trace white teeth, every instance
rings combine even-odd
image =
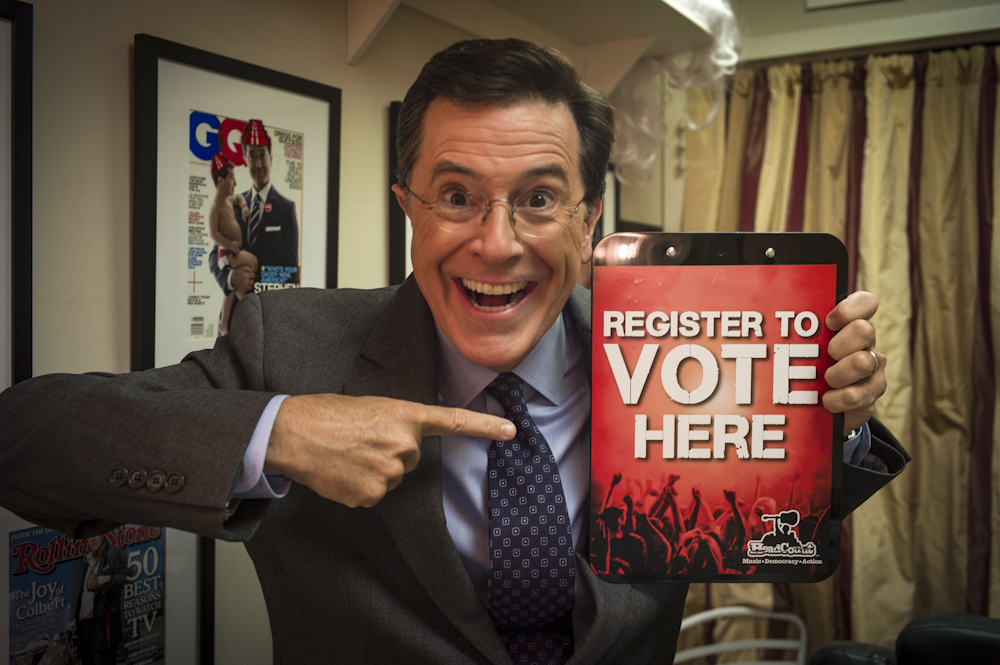
[[[515,283],[493,285],[471,280],[466,278],[462,278],[462,285],[469,290],[487,295],[500,295],[514,293],[521,291],[527,286],[528,282],[524,281]]]

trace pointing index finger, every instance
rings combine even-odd
[[[419,415],[421,430],[421,436],[440,435],[461,435],[506,441],[513,438],[516,432],[514,424],[506,419],[465,409],[435,406],[426,406]]]

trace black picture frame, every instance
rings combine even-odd
[[[11,106],[11,184],[10,195],[11,229],[11,385],[30,378],[33,372],[32,317],[32,131],[33,59],[33,5],[13,0],[0,0],[0,18],[11,21],[12,59],[10,100]]]
[[[388,194],[389,256],[389,285],[401,284],[407,276],[406,271],[406,256],[408,249],[406,241],[406,226],[407,220],[405,212],[401,209],[391,188],[396,182],[396,171],[398,167],[398,157],[396,145],[396,137],[398,125],[398,117],[402,102],[394,101],[389,104],[388,117],[388,136],[389,166],[387,182]]]
[[[137,371],[153,367],[155,350],[156,239],[158,94],[158,67],[161,60],[173,61],[215,73],[328,102],[330,110],[329,125],[327,196],[326,288],[335,288],[337,283],[338,249],[341,116],[341,89],[145,34],[139,34],[135,36],[134,67],[133,199],[132,308],[131,369]]]

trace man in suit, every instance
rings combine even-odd
[[[415,663],[671,663],[687,585],[613,584],[597,579],[588,564],[590,293],[574,283],[588,258],[614,132],[611,110],[605,99],[582,83],[572,65],[556,52],[516,40],[477,40],[454,45],[431,59],[407,94],[400,115],[397,199],[413,219],[413,275],[400,287],[367,291],[298,289],[245,298],[228,336],[175,366],[137,374],[41,377],[0,395],[0,503],[36,521],[77,534],[128,521],[174,526],[214,537],[245,540],[268,604],[276,662]],[[827,375],[826,407],[845,414],[846,428],[862,427],[885,388],[884,356],[872,350],[874,296],[855,293],[825,319],[837,333],[827,350],[838,361]],[[901,470],[908,457],[875,421],[863,431],[884,470],[844,468],[844,514]],[[517,458],[546,476],[533,496],[508,500],[493,483],[516,473]],[[66,452],[59,441],[73,441],[74,473],[35,473]],[[550,606],[513,611],[521,584],[533,598],[555,589]],[[13,418],[29,411],[66,417]],[[524,523],[531,535],[504,531]],[[514,554],[522,537],[528,539],[524,554]],[[526,514],[510,517],[523,498]]]
[[[83,665],[116,665],[118,646],[122,640],[120,605],[121,593],[127,577],[127,565],[125,553],[121,548],[111,545],[103,533],[87,538],[88,553],[81,562],[85,568],[82,587],[77,598],[76,617],[77,645]]]
[[[243,235],[243,247],[258,257],[258,269],[256,273],[249,265],[233,269],[223,260],[220,264],[217,245],[210,253],[208,265],[226,295],[235,289],[239,291],[253,291],[255,282],[263,282],[259,288],[269,288],[271,284],[299,283],[298,268],[299,233],[294,203],[277,192],[270,179],[271,168],[273,161],[271,141],[261,120],[252,119],[246,123],[241,138],[245,163],[249,169],[253,186],[242,194],[250,210],[249,219],[244,219],[241,208],[234,206],[234,213]],[[291,276],[276,282],[268,273],[272,267],[290,267],[295,269]]]

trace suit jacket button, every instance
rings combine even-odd
[[[129,486],[134,489],[139,489],[145,485],[147,478],[147,472],[143,469],[134,469],[129,476],[128,481]]]
[[[166,475],[161,471],[155,470],[149,474],[146,484],[147,488],[154,492],[160,490],[164,485],[166,481]]]
[[[117,468],[113,470],[109,479],[112,485],[116,487],[121,487],[127,482],[128,472],[125,468]]]
[[[179,473],[173,473],[167,478],[165,487],[168,492],[176,492],[182,489],[185,483],[185,477]]]

